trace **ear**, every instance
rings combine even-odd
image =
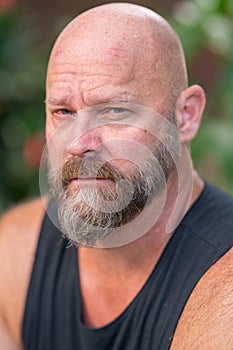
[[[198,131],[205,106],[206,102],[205,94],[202,88],[198,85],[193,85],[182,91],[180,95],[177,100],[176,107],[176,118],[179,131],[181,139],[184,143],[189,142],[194,138]]]

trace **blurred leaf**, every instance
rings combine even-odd
[[[25,197],[39,195],[38,174],[35,165],[38,161],[41,144],[37,140],[37,135],[43,134],[45,117],[44,106],[44,87],[46,66],[51,44],[40,38],[40,27],[36,25],[36,19],[24,15],[18,8],[0,14],[0,154],[2,166],[0,174],[0,211]],[[232,115],[233,101],[233,0],[179,0],[176,5],[173,14],[169,20],[180,36],[184,47],[190,72],[190,82],[198,82],[198,78],[194,73],[199,69],[202,75],[208,77],[205,88],[207,95],[208,103],[200,130],[192,145],[192,149],[195,165],[203,176],[233,194],[233,119]],[[68,22],[68,17],[57,18],[57,26],[55,32],[59,32],[61,27]],[[193,70],[195,62],[200,66]],[[213,75],[215,69],[219,72]],[[32,159],[34,151],[36,158]],[[218,59],[213,63],[214,57]]]

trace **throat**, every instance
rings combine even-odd
[[[80,288],[82,303],[82,320],[85,325],[92,328],[98,328],[103,327],[117,319],[130,305],[138,296],[143,287],[146,285],[163,251],[166,244],[165,243],[157,249],[147,249],[147,254],[143,255],[136,255],[129,260],[119,256],[118,259],[114,258],[114,252],[110,250],[79,248],[78,257]],[[106,258],[103,270],[103,255]],[[92,254],[99,255],[99,260],[96,255],[94,260]]]

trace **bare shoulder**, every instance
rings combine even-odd
[[[233,350],[233,287],[233,247],[211,267],[198,283],[190,297],[178,324],[171,350],[178,350],[189,349],[198,350]]]
[[[13,338],[19,341],[21,324],[26,296],[28,286],[40,229],[42,220],[44,213],[44,208],[41,198],[25,203],[19,205],[5,213],[0,220],[0,308],[0,312],[6,323]]]
[[[13,254],[16,260],[18,257],[25,258],[25,249],[28,254],[33,247],[34,247],[39,233],[39,229],[42,219],[44,211],[42,200],[39,198],[29,202],[23,203],[11,209],[2,216],[0,220],[0,243],[1,257],[4,256],[4,262],[8,261],[10,256]]]

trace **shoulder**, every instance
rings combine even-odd
[[[20,325],[22,319],[27,290],[35,253],[41,225],[44,213],[43,201],[39,198],[30,202],[21,204],[5,213],[0,220],[0,255],[1,259],[0,264],[0,312],[6,321],[14,338],[19,337]]]
[[[21,227],[26,227],[29,225],[27,224],[33,225],[33,221],[32,219],[36,220],[36,214],[43,210],[44,206],[43,207],[43,202],[41,198],[37,198],[31,201],[23,202],[12,208],[3,214],[0,219],[0,228],[3,228],[12,233],[14,232],[16,228],[15,224],[21,225],[19,226]],[[5,234],[1,230],[0,235],[0,237]],[[33,213],[34,217],[31,216]]]
[[[233,327],[233,247],[228,252],[219,259],[206,273],[201,279],[193,291],[186,305],[179,322],[171,349],[178,349],[180,350],[190,348],[197,350],[201,349],[206,350],[210,349],[215,350],[222,349],[231,350],[233,342],[233,335],[232,331]]]
[[[13,254],[14,256],[14,261],[19,258],[23,258],[25,255],[25,248],[28,254],[29,251],[35,247],[38,236],[41,223],[44,211],[43,203],[41,199],[39,198],[32,201],[25,203],[23,203],[11,209],[2,216],[0,220],[0,243],[1,257],[4,256],[4,263],[9,261]]]

